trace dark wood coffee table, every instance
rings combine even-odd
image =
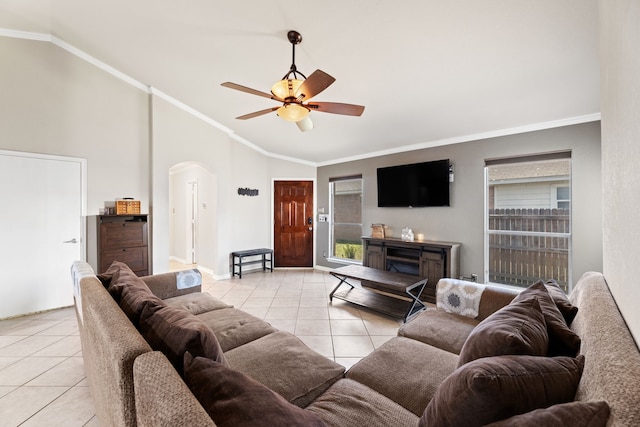
[[[427,282],[427,278],[421,279],[412,275],[392,272],[356,265],[349,265],[332,270],[330,274],[341,280],[329,295],[331,302],[334,297],[393,317],[401,318],[404,322],[427,307],[419,298]],[[348,278],[360,281],[361,287],[357,287],[348,282]],[[347,289],[340,289],[343,285],[347,285]]]

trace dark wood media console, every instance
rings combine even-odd
[[[460,243],[433,241],[417,241],[409,242],[396,238],[383,238],[363,237],[363,266],[369,267],[381,270],[396,272],[415,276],[419,279],[428,279],[427,284],[419,297],[423,301],[435,303],[435,287],[440,278],[458,278],[460,274]]]

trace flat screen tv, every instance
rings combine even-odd
[[[449,177],[449,170],[450,164],[448,159],[442,160],[411,164],[380,168],[377,169],[377,181],[378,207],[423,207],[450,206]]]

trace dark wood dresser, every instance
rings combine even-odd
[[[139,276],[149,275],[148,242],[148,215],[98,215],[88,217],[87,230],[87,253],[88,261],[94,269],[97,274],[105,272],[113,261],[120,261],[126,264]]]

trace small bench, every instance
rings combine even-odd
[[[273,250],[266,248],[261,248],[257,249],[253,249],[240,251],[235,251],[231,253],[232,259],[232,277],[237,274],[242,279],[242,267],[247,265],[256,264],[262,264],[262,271],[264,272],[268,267],[271,272],[273,271]],[[254,259],[246,260],[244,258],[260,256],[260,259]],[[235,271],[237,266],[237,272]]]

